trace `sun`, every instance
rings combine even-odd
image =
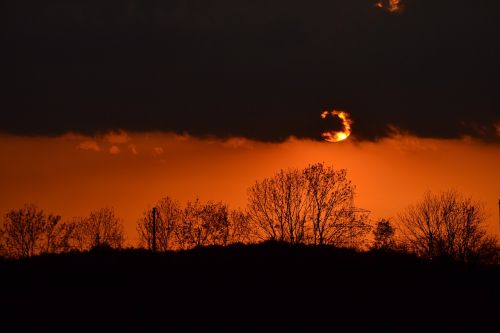
[[[326,119],[329,115],[332,117],[338,117],[342,121],[343,129],[340,131],[326,131],[322,133],[322,137],[323,137],[325,141],[334,143],[346,140],[350,136],[352,131],[351,127],[352,121],[349,114],[346,111],[335,110],[331,111],[325,111],[321,113],[321,118]]]

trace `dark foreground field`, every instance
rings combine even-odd
[[[140,250],[104,251],[38,257],[23,261],[0,261],[1,325],[13,332],[39,332],[52,330],[100,332],[209,331],[261,331],[307,331],[311,332],[380,331],[497,331],[499,327],[500,268],[468,267],[444,261],[423,261],[408,255],[375,252],[363,253],[326,247],[320,248],[267,243],[259,245],[201,249],[177,253],[153,254]]]

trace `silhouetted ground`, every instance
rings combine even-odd
[[[349,250],[324,247],[291,246],[285,244],[267,243],[259,245],[203,248],[185,252],[152,254],[142,250],[105,251],[43,256],[21,261],[0,261],[2,327],[13,327],[15,332],[39,332],[52,330],[100,332],[132,331],[136,332],[171,331],[232,331],[274,332],[301,331],[315,332],[376,331],[496,331],[499,326],[500,267],[471,267],[443,261],[424,261],[409,255],[378,252],[359,253]]]

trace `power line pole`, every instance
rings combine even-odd
[[[153,253],[156,253],[156,221],[157,209],[155,206],[152,211],[152,249]]]

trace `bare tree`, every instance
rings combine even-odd
[[[113,208],[104,208],[91,212],[89,216],[79,220],[76,238],[80,250],[87,250],[98,247],[107,246],[114,248],[120,248],[123,246],[124,238],[123,223],[116,215]]]
[[[229,215],[229,221],[230,225],[229,234],[229,243],[241,243],[246,244],[254,242],[256,239],[256,235],[254,227],[251,222],[250,216],[247,212],[240,210],[232,210]]]
[[[419,255],[431,258],[437,256],[446,256],[463,261],[470,261],[480,256],[484,249],[488,248],[497,243],[495,239],[487,235],[484,228],[485,218],[484,210],[481,204],[454,191],[448,191],[436,194],[427,191],[422,200],[416,204],[407,208],[399,217],[402,227],[403,234],[411,250]]]
[[[3,225],[1,229],[2,238],[5,250],[8,255],[15,258],[24,258],[33,256],[41,253],[43,247],[43,243],[42,239],[46,229],[46,217],[43,211],[33,204],[26,204],[23,208],[9,211],[5,216]]]
[[[310,200],[310,210],[309,217],[312,227],[312,244],[330,244],[338,243],[342,238],[349,231],[349,223],[355,223],[352,208],[352,199],[354,195],[354,187],[347,178],[347,172],[345,169],[337,170],[331,167],[326,167],[320,163],[308,166],[303,172],[306,181],[308,202]]]
[[[12,210],[5,215],[3,225],[0,229],[0,238],[2,245],[3,251],[8,256],[16,258],[23,258],[46,253],[57,253],[64,252],[70,249],[70,243],[74,233],[74,228],[69,224],[61,222],[61,217],[53,214],[46,215],[43,210],[32,204],[26,204],[22,209]]]
[[[69,222],[63,223],[60,216],[51,214],[47,216],[46,224],[44,241],[46,242],[43,252],[48,253],[57,253],[66,252],[75,248],[73,239],[76,237],[77,227],[76,223]]]
[[[292,243],[301,243],[305,241],[306,231],[306,222],[309,211],[309,203],[306,196],[307,192],[306,183],[305,179],[299,169],[291,169],[286,171],[280,170],[274,177],[265,179],[254,184],[248,191],[248,208],[250,216],[255,223],[263,233],[262,238],[285,241]]]
[[[367,222],[367,214],[353,207],[354,187],[347,178],[345,170],[336,170],[320,163],[307,166],[304,170],[292,169],[286,171],[282,170],[274,176],[255,183],[248,191],[248,208],[249,216],[260,232],[260,238],[284,241],[292,243],[330,244],[338,246],[357,247],[369,230],[369,226]]]
[[[58,223],[55,228],[51,235],[52,240],[48,244],[48,253],[56,253],[67,252],[71,250],[78,250],[78,247],[74,246],[76,245],[75,239],[76,240],[78,229],[78,225],[73,222],[67,222],[63,223]]]
[[[179,203],[167,196],[161,199],[156,205],[157,210],[156,225],[156,242],[157,250],[162,251],[172,250],[178,247],[177,240],[175,236],[176,229],[178,226],[181,214],[181,209]],[[152,209],[148,209],[143,213],[143,217],[138,221],[137,228],[139,236],[139,241],[141,246],[145,246],[149,249],[152,249],[153,228],[152,213]]]
[[[372,246],[373,249],[385,250],[390,249],[394,249],[396,244],[394,238],[396,229],[395,229],[390,221],[385,219],[381,219],[376,223],[376,227],[373,231],[374,238],[374,242]]]
[[[221,202],[213,202],[201,203],[198,198],[193,202],[188,202],[182,213],[180,224],[175,230],[180,248],[187,249],[200,246],[213,245],[227,245],[229,238],[229,229],[228,210],[226,205]]]
[[[62,227],[61,220],[60,216],[50,214],[47,218],[45,226],[45,230],[46,242],[45,252],[49,253],[57,251],[59,241],[58,238]]]

